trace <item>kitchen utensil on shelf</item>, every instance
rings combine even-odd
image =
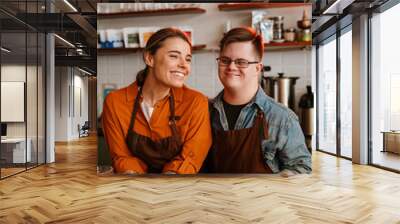
[[[303,29],[307,29],[311,28],[312,23],[311,20],[300,20],[296,22],[298,23],[297,24],[299,28]]]
[[[265,83],[264,84],[264,90],[266,94],[273,98],[278,102],[290,108],[294,111],[295,109],[295,88],[296,80],[300,78],[298,77],[292,77],[284,76],[284,73],[278,73],[278,77],[274,76],[263,77]]]
[[[270,19],[274,21],[273,30],[273,40],[279,40],[283,39],[283,33],[284,21],[284,17],[282,16],[278,16],[274,17],[270,17]]]

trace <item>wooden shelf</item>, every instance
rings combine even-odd
[[[108,13],[103,13],[97,14],[97,18],[100,19],[113,18],[132,17],[153,16],[175,15],[180,14],[199,14],[204,13],[207,11],[205,9],[197,7],[192,7],[190,8],[186,8],[166,9],[154,10],[138,11],[128,12]]]
[[[130,54],[138,52],[143,51],[143,48],[100,48],[98,49],[97,50],[97,55],[117,55],[126,54]],[[206,48],[206,45],[204,44],[202,45],[196,45],[192,47],[193,51],[197,51],[202,50]]]
[[[311,48],[312,44],[312,42],[310,41],[295,41],[293,42],[289,42],[277,43],[273,42],[266,44],[264,44],[265,49],[268,50],[284,50],[299,49],[303,49],[303,48],[307,49]]]
[[[296,49],[311,49],[312,43],[311,41],[307,42],[299,42],[296,41],[292,42],[274,43],[272,42],[264,45],[265,49],[265,50],[270,51],[291,50]],[[144,50],[142,49],[144,48],[99,48],[101,49],[97,49],[97,55],[116,55],[129,54],[136,53]],[[203,45],[197,45],[193,46],[193,52],[205,50],[206,51],[214,51],[218,53],[219,49],[207,49],[205,44],[201,44]]]
[[[224,3],[226,4],[222,4],[218,5],[219,10],[222,11],[230,11],[243,10],[262,9],[276,8],[293,7],[307,6],[311,6],[311,3]]]
[[[203,45],[194,45],[192,48],[193,51],[197,51],[202,50],[206,48],[206,44],[201,44]]]

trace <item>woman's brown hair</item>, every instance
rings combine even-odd
[[[237,27],[239,28],[234,28],[227,32],[224,36],[220,42],[220,51],[222,52],[225,47],[231,43],[238,42],[244,42],[251,41],[251,42],[255,48],[255,49],[260,60],[262,59],[264,51],[264,48],[263,39],[261,35],[257,34],[255,30],[249,27]]]
[[[151,36],[147,42],[144,52],[145,53],[147,52],[153,55],[157,52],[157,51],[162,45],[165,40],[169,38],[176,37],[180,38],[185,41],[189,44],[190,48],[192,48],[192,46],[191,42],[186,34],[177,28],[170,27],[168,28],[164,28],[159,30]],[[142,70],[137,73],[136,81],[137,81],[138,86],[143,86],[145,80],[148,72],[148,66],[146,65],[145,69]]]

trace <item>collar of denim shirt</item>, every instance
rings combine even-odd
[[[263,90],[260,85],[255,95],[252,99],[242,110],[248,110],[248,108],[253,106],[254,105],[255,105],[261,110],[265,113],[268,109],[270,106],[268,99],[268,97]],[[226,116],[224,112],[223,105],[223,94],[224,90],[223,90],[211,101],[214,108],[218,111],[220,115],[220,119],[219,119],[222,125],[225,130],[228,130],[228,126]]]
[[[251,106],[254,104],[256,104],[261,110],[266,111],[268,106],[269,105],[265,103],[268,102],[265,97],[268,97],[265,93],[263,89],[259,86],[257,91],[256,94],[246,106],[246,107]],[[212,104],[215,109],[223,108],[223,96],[224,90],[223,90],[212,100]]]

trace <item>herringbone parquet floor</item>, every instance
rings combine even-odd
[[[142,177],[120,176],[102,177],[96,176],[96,138],[90,137],[79,141],[61,144],[57,144],[56,156],[57,160],[55,164],[40,167],[7,179],[0,181],[0,223],[211,223],[348,223],[368,223],[375,224],[400,223],[400,175],[367,166],[352,165],[350,161],[340,159],[318,152],[313,155],[313,173],[309,175],[300,175],[288,178],[284,178],[277,175],[232,175],[168,176],[153,175]]]

